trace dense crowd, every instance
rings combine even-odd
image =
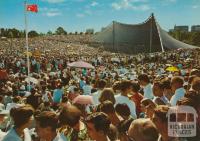
[[[30,55],[30,78],[27,77],[27,61],[24,52],[22,40],[13,39],[13,43],[16,48],[11,48],[9,41],[1,41],[0,52],[0,129],[0,141],[104,141],[200,141],[200,49],[181,49],[172,51],[146,54],[128,55],[116,53],[111,53],[98,49],[88,47],[87,44],[82,45],[76,38],[74,42],[69,42],[63,37],[64,41],[56,40],[57,36],[51,39],[46,37],[45,39],[39,39],[30,41],[30,48],[33,50],[40,50],[42,54],[38,56]],[[168,136],[168,127],[169,121],[168,111],[175,106],[181,107],[186,106],[193,107],[198,117],[182,115],[174,116],[175,120],[187,121],[196,120],[196,136],[192,137]],[[78,60],[82,60],[92,64],[95,69],[79,68],[73,68],[68,66],[69,63]]]

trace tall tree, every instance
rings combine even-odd
[[[36,37],[40,35],[35,31],[33,30],[28,33],[29,37]]]
[[[67,33],[64,29],[63,27],[59,27],[57,28],[55,33],[58,35],[66,35]]]
[[[47,35],[53,35],[52,31],[49,30],[47,33]]]
[[[191,42],[193,45],[200,46],[200,32],[194,32],[193,34],[192,32],[191,41]]]

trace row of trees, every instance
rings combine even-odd
[[[23,30],[19,30],[15,28],[9,29],[7,29],[1,28],[0,31],[0,35],[1,37],[14,38],[21,38],[25,37],[25,31]],[[28,33],[29,37],[36,37],[44,34],[40,33],[37,33],[37,32],[33,30]]]
[[[184,32],[177,30],[175,31],[170,31],[169,34],[176,39],[180,41],[184,42],[188,44],[199,46],[200,46],[200,32]]]
[[[72,32],[68,33],[66,33],[68,32],[63,29],[65,28],[59,27],[58,27],[55,32],[49,31],[46,33],[38,33],[38,32],[33,30],[28,33],[29,37],[34,37],[46,35],[69,35],[67,34],[71,35],[74,34],[76,35],[81,34],[79,35],[86,34],[92,34],[95,32],[88,32],[87,29],[85,33],[81,32],[77,32],[77,31],[73,33]],[[25,31],[23,30],[19,30],[15,28],[10,29],[2,28],[0,30],[0,37],[15,38],[24,38],[25,36]]]
[[[186,43],[198,46],[200,46],[200,32],[184,32],[176,30],[174,31],[170,31],[169,34],[176,39]],[[55,32],[49,31],[48,32],[44,34],[45,33],[38,33],[38,32],[33,30],[28,33],[29,37],[34,37],[46,35],[65,35],[69,34],[70,35],[74,34],[76,35],[81,34],[79,35],[86,34],[94,34],[94,30],[92,29],[87,29],[85,33],[81,32],[77,32],[71,33],[73,32],[67,33],[63,27],[58,27]],[[14,28],[10,29],[1,28],[0,31],[0,37],[15,38],[24,38],[25,36],[25,31],[23,30],[19,30]]]

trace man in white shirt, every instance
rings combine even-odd
[[[151,99],[155,98],[154,97],[152,88],[153,86],[150,82],[150,80],[147,74],[142,74],[138,76],[138,79],[141,87],[143,87],[144,94],[144,98]]]
[[[10,111],[12,108],[17,108],[23,105],[24,104],[19,104],[20,98],[21,97],[17,96],[13,98],[13,102],[12,103],[8,103],[6,107],[6,110]]]
[[[127,96],[124,96],[120,94],[115,96],[116,101],[115,106],[118,104],[125,104],[123,103],[127,104],[127,105],[129,108],[131,112],[131,116],[135,119],[137,118],[136,113],[136,107],[134,102],[130,100]]]
[[[184,98],[184,96],[186,92],[184,88],[183,87],[184,82],[183,78],[179,76],[176,76],[172,78],[171,83],[171,87],[174,94],[170,100],[171,107],[172,106],[176,106],[178,100],[180,100],[183,96]]]

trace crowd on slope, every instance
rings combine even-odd
[[[38,57],[30,56],[30,73],[31,77],[27,79],[27,67],[26,58],[23,53],[7,52],[5,48],[1,48],[0,66],[1,70],[0,79],[0,141],[98,141],[194,141],[199,141],[200,137],[200,116],[196,117],[196,137],[172,137],[168,135],[168,111],[173,106],[192,106],[196,111],[197,115],[200,115],[200,49],[177,50],[169,52],[133,55],[114,54],[102,52],[98,54],[81,55],[66,55],[57,54],[53,48],[49,48],[49,52],[45,47],[45,55]],[[70,68],[67,64],[80,59],[94,65],[95,69],[77,68]],[[182,121],[188,116],[181,115]],[[166,69],[171,67],[172,69]]]

